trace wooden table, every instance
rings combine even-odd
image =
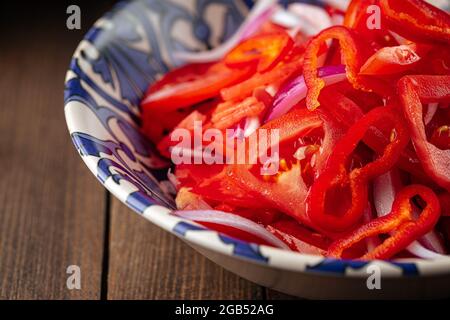
[[[175,237],[141,218],[108,193],[88,170],[78,155],[70,140],[63,114],[63,82],[72,52],[93,21],[109,8],[113,1],[81,2],[82,18],[82,31],[69,31],[66,27],[66,5],[47,4],[45,8],[27,3],[0,13],[0,169],[0,299],[275,299],[288,297],[256,285],[234,275],[209,261]],[[78,265],[81,271],[81,290],[69,290],[66,285],[68,275],[65,270],[71,265]]]

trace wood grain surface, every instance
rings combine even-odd
[[[65,28],[65,6],[61,4],[41,7],[16,7],[23,19],[15,19],[9,10],[0,11],[0,167],[2,171],[0,179],[0,299],[238,299],[278,299],[287,297],[251,283],[234,275],[209,261],[174,236],[145,221],[107,193],[84,165],[71,143],[63,115],[63,81],[72,52],[93,21],[109,8],[114,1],[86,1],[81,4],[83,30],[71,32]],[[79,265],[81,270],[81,290],[69,290],[66,285],[67,275],[66,270],[69,265]]]
[[[146,221],[137,215],[130,214],[130,210],[118,200],[113,199],[111,209],[111,231],[109,259],[108,286],[108,298],[115,299],[254,299],[263,299],[263,289],[223,269],[202,256],[176,237]]]
[[[0,299],[59,299],[78,298],[95,299],[100,297],[105,211],[104,191],[80,160],[70,141],[63,114],[63,86],[64,76],[73,50],[81,35],[69,33],[60,19],[51,20],[54,12],[44,13],[42,21],[38,21],[24,11],[24,20],[13,22],[2,16],[0,66],[0,167],[2,171],[0,181]],[[78,265],[81,269],[81,290],[68,290],[66,268],[71,265]]]

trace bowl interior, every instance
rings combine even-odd
[[[170,210],[175,208],[171,186],[167,179],[167,161],[159,157],[154,147],[140,134],[139,102],[149,84],[173,67],[180,65],[172,53],[179,50],[194,51],[213,47],[230,37],[243,20],[253,1],[201,0],[138,0],[133,2],[120,3],[110,12],[96,22],[74,53],[66,78],[65,95],[65,114],[72,140],[85,163],[105,187],[135,211],[162,227],[183,237],[192,242],[226,254],[292,270],[358,276],[354,270],[364,270],[370,263],[377,263],[385,269],[387,275],[397,276],[418,274],[430,263],[417,260],[398,263],[333,260],[294,253],[240,241],[209,230],[194,223],[170,216]],[[448,271],[448,263],[433,264],[433,272]]]

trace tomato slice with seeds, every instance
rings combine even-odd
[[[239,68],[257,64],[257,72],[263,72],[269,70],[277,64],[290,51],[294,44],[294,43],[290,36],[285,32],[279,32],[271,34],[259,35],[243,41],[225,57],[225,64],[230,67],[235,68]]]
[[[231,69],[221,62],[217,63],[197,64],[190,65],[176,69],[170,72],[150,87],[145,96],[142,103],[142,108],[161,111],[167,113],[182,108],[188,107],[211,98],[218,96],[221,89],[243,81],[251,76],[255,72],[254,67],[249,66],[239,69]]]

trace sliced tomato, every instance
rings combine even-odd
[[[391,47],[385,47],[379,50],[368,59],[360,69],[360,74],[367,75],[384,75],[400,73],[408,70],[414,67],[421,59],[422,54],[426,53],[428,47],[418,45],[414,43]]]
[[[299,144],[299,139],[312,134],[317,129],[321,129],[322,121],[317,113],[303,109],[293,111],[277,119],[266,124],[245,140],[246,161],[245,165],[232,158],[232,163],[225,165],[179,165],[176,169],[176,174],[182,186],[190,187],[194,193],[201,195],[206,199],[228,204],[239,207],[252,208],[269,208],[282,211],[287,211],[294,216],[303,216],[304,210],[304,201],[307,191],[307,186],[304,180],[306,164],[302,167],[299,160],[294,158],[294,154]],[[269,156],[272,143],[279,143],[280,158],[279,171],[270,176],[265,176],[260,173],[261,159],[250,159],[250,154],[256,157],[264,151]],[[279,141],[270,141],[270,132],[273,128],[279,130]],[[265,131],[267,140],[265,144],[266,150],[261,150],[263,136],[261,130]],[[255,140],[259,141],[257,145],[249,143]],[[258,148],[257,151],[250,148]]]
[[[207,117],[195,109],[194,111],[177,124],[174,129],[185,129],[191,132],[192,138],[194,135],[194,126],[195,122],[200,122],[204,123]],[[171,136],[173,131],[172,131],[159,141],[157,147],[160,153],[164,156],[168,158],[171,156],[170,151],[170,147],[177,145],[180,142],[176,141],[172,141]]]
[[[238,207],[254,209],[263,209],[268,207],[268,203],[257,194],[259,193],[243,188],[231,179],[228,173],[227,166],[218,164],[214,165],[194,164],[182,164],[176,166],[175,173],[181,187],[185,187],[190,188],[191,192],[199,195],[210,203],[216,205],[223,204],[227,204],[232,207]]]
[[[178,109],[174,112],[168,113],[157,110],[147,108],[143,108],[141,113],[142,125],[142,131],[144,135],[157,145],[174,130],[175,127],[180,125],[182,121],[191,115],[192,111],[197,111],[202,114],[208,116],[218,103],[218,99],[210,99],[187,108],[182,108]]]
[[[194,64],[173,70],[149,88],[142,102],[142,109],[157,110],[167,113],[182,108],[188,107],[208,99],[218,96],[221,89],[238,83],[250,77],[254,72],[254,68],[249,66],[238,69],[232,69],[228,67],[224,63],[220,63]]]
[[[271,208],[285,212],[305,224],[309,222],[305,214],[305,201],[308,190],[308,184],[314,175],[314,169],[311,165],[312,154],[318,154],[318,146],[323,123],[321,117],[315,112],[310,112],[305,109],[297,109],[264,125],[260,129],[247,139],[247,141],[258,140],[258,151],[252,150],[252,144],[246,148],[250,155],[271,154],[268,150],[274,143],[268,139],[266,143],[262,143],[260,132],[265,131],[269,137],[271,130],[279,130],[279,154],[278,171],[271,175],[265,175],[260,171],[264,166],[259,158],[257,161],[248,158],[250,164],[237,164],[229,165],[227,173],[229,178],[241,189],[255,193]],[[260,150],[264,144],[267,150]]]
[[[268,70],[275,66],[291,49],[294,43],[290,36],[285,32],[281,32],[259,35],[253,37],[245,40],[227,54],[224,60],[226,65],[233,68],[241,68],[256,64],[258,72],[263,72]]]

